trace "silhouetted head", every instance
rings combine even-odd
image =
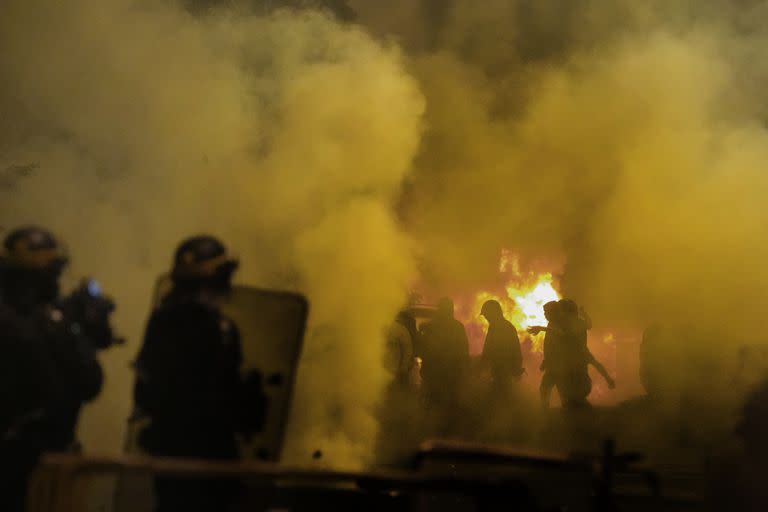
[[[560,303],[557,301],[551,301],[544,304],[543,308],[544,312],[544,315],[548,322],[552,322],[557,320],[557,316],[560,311]]]
[[[442,317],[453,318],[454,316],[454,304],[451,298],[443,297],[437,303],[437,314]]]
[[[59,295],[59,278],[68,261],[63,249],[55,238],[48,230],[35,226],[29,226],[13,230],[4,240],[2,260],[2,282],[3,296],[7,302],[21,306],[30,306],[50,302]]]
[[[175,253],[171,276],[175,286],[190,291],[205,290],[217,293],[226,293],[230,291],[232,275],[239,266],[239,262],[230,256],[222,242],[213,236],[203,235],[186,239],[179,245]]]
[[[493,323],[503,319],[503,311],[501,306],[499,302],[495,300],[487,300],[482,306],[481,311],[481,315],[487,319],[489,323]]]

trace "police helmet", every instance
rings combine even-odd
[[[218,239],[209,235],[201,235],[186,239],[180,244],[175,252],[172,273],[173,281],[206,281],[210,280],[227,281],[238,267],[240,262],[229,255],[223,243]]]
[[[51,271],[58,274],[67,264],[69,260],[64,250],[57,240],[48,230],[35,226],[28,226],[14,229],[5,239],[3,244],[4,248],[3,261],[10,267],[31,270],[40,270]]]

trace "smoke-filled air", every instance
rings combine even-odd
[[[2,202],[4,226],[32,222],[49,225],[68,243],[74,266],[70,273],[96,275],[119,303],[118,326],[131,342],[106,356],[108,380],[101,399],[86,415],[81,426],[87,444],[97,450],[121,450],[123,426],[131,408],[131,376],[128,363],[138,349],[155,276],[169,269],[173,248],[183,236],[210,231],[225,239],[243,261],[241,280],[258,285],[305,291],[311,302],[313,326],[336,326],[336,339],[321,348],[311,336],[307,340],[297,396],[299,433],[314,447],[339,446],[339,463],[360,464],[377,431],[372,409],[385,379],[380,344],[359,341],[377,339],[398,308],[413,271],[408,240],[396,222],[391,207],[419,144],[424,102],[416,81],[405,72],[397,47],[377,42],[357,26],[344,26],[319,12],[278,12],[267,17],[223,12],[200,18],[165,2],[85,1],[2,3],[2,157],[4,173],[30,165],[29,176],[9,176]]]
[[[767,236],[768,146],[765,87],[768,73],[767,1],[684,1],[518,0],[350,0],[351,20],[319,7],[268,9],[227,4],[202,12],[163,0],[4,0],[0,6],[0,199],[3,229],[30,222],[48,226],[66,242],[73,262],[69,276],[96,275],[118,301],[117,325],[129,344],[103,355],[108,380],[100,399],[86,411],[80,429],[88,449],[119,452],[131,401],[131,361],[140,343],[155,277],[168,269],[175,244],[190,233],[211,232],[223,238],[241,258],[240,282],[305,292],[312,306],[299,373],[286,457],[301,461],[318,448],[334,466],[362,466],[372,462],[379,428],[376,414],[391,376],[382,365],[385,332],[413,289],[452,295],[467,320],[478,321],[477,295],[500,284],[500,255],[511,253],[522,268],[553,275],[560,295],[572,298],[590,313],[595,327],[635,332],[657,324],[671,330],[666,342],[672,347],[703,346],[704,359],[734,358],[739,344],[761,341],[768,333],[756,319],[768,306]],[[720,388],[728,375],[689,368],[673,357],[666,368],[668,381]]]

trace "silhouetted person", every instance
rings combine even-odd
[[[603,365],[596,359],[587,346],[587,332],[591,327],[591,321],[584,310],[579,308],[574,301],[565,299],[560,301],[560,305],[562,317],[560,321],[563,332],[562,348],[563,370],[557,377],[557,387],[564,407],[580,407],[589,405],[587,398],[592,388],[592,381],[589,375],[588,366],[593,365],[613,390],[615,383]]]
[[[565,337],[565,333],[561,325],[563,316],[561,304],[556,301],[550,301],[544,305],[544,315],[548,322],[548,326],[532,326],[527,331],[533,335],[546,332],[543,347],[543,360],[539,369],[543,372],[540,387],[540,398],[543,408],[549,408],[552,389],[557,385],[558,377],[564,370],[563,353],[562,346]]]
[[[492,384],[492,395],[501,398],[507,395],[510,383],[518,379],[524,372],[522,364],[522,354],[518,335],[515,326],[504,317],[500,302],[493,300],[489,300],[484,303],[481,309],[481,315],[485,317],[489,324],[483,348],[482,359],[486,367],[490,369]]]
[[[416,331],[416,323],[414,318],[408,311],[401,311],[387,332],[384,367],[390,375],[390,380],[387,385],[377,411],[377,417],[379,421],[379,428],[376,446],[376,464],[397,464],[406,462],[418,448],[419,439],[416,419],[422,409],[418,392],[418,367],[416,363],[413,336]]]
[[[89,331],[80,319],[71,317],[69,309],[64,309],[59,294],[59,278],[68,261],[55,238],[46,230],[36,227],[16,229],[4,240],[4,253],[0,262],[0,511],[20,511],[24,509],[28,478],[42,453],[67,451],[76,448],[75,430],[82,404],[96,397],[102,385],[102,370],[95,356],[96,340],[88,339]]]
[[[243,359],[238,326],[220,312],[220,303],[231,291],[231,277],[239,263],[229,257],[223,244],[214,237],[199,236],[182,241],[175,254],[172,275],[173,287],[149,319],[143,344],[136,363],[135,403],[140,412],[150,418],[151,423],[140,435],[140,445],[151,454],[159,456],[200,458],[226,460],[239,458],[236,433],[251,431],[244,413],[259,408],[258,404],[247,404],[246,385],[240,372]],[[202,511],[227,510],[237,495],[237,483],[224,480],[183,480],[171,478],[157,478],[155,484],[156,510],[161,511]]]
[[[444,298],[439,301],[436,313],[432,321],[425,325],[422,330],[422,344],[421,351],[422,365],[421,369],[422,387],[428,403],[435,404],[447,405],[456,400],[459,387],[465,377],[469,362],[469,344],[464,325],[454,317],[454,305],[450,299]]]

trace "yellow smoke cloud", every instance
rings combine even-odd
[[[426,93],[428,126],[417,162],[405,209],[408,226],[422,244],[426,270],[438,281],[477,283],[496,271],[493,263],[502,247],[513,248],[528,256],[564,253],[569,262],[564,277],[565,292],[583,300],[601,321],[646,323],[696,310],[745,321],[757,311],[740,300],[724,304],[723,296],[754,298],[768,274],[760,269],[762,229],[766,219],[760,208],[765,178],[765,103],[757,86],[766,77],[761,51],[766,33],[749,18],[765,11],[767,2],[734,3],[711,0],[692,7],[681,2],[645,3],[588,1],[577,4],[555,0],[540,2],[496,0],[479,7],[467,0],[445,2],[436,52],[415,51],[411,66]],[[357,1],[362,19],[376,27],[387,26],[365,0]],[[418,49],[408,25],[398,38]]]
[[[78,271],[99,275],[121,302],[120,325],[134,344],[106,357],[110,378],[102,400],[86,416],[83,432],[119,432],[128,408],[128,373],[125,366],[139,338],[152,276],[166,267],[173,244],[183,235],[208,229],[228,239],[244,259],[243,278],[252,283],[293,287],[307,292],[313,303],[313,325],[302,367],[291,454],[301,459],[315,446],[344,464],[367,463],[377,427],[372,412],[385,380],[375,340],[398,307],[412,275],[411,237],[415,242],[421,276],[439,289],[475,289],[497,278],[499,250],[510,247],[524,258],[566,259],[561,291],[586,306],[597,326],[644,326],[655,321],[694,325],[726,347],[767,334],[753,321],[767,305],[763,198],[768,160],[765,126],[766,33],[759,23],[768,9],[766,1],[602,1],[448,0],[397,1],[351,0],[360,24],[342,25],[319,13],[293,11],[261,16],[220,13],[202,19],[164,2],[5,0],[0,8],[0,171],[13,164],[39,163],[32,176],[2,181],[4,223],[35,221],[49,225],[69,241]],[[89,439],[92,447],[116,449],[118,444],[99,435]]]
[[[669,362],[665,370],[703,396],[713,388],[728,389],[736,371],[733,363],[739,344],[764,341],[768,332],[754,321],[768,304],[765,298],[768,276],[764,266],[766,213],[763,207],[767,165],[765,31],[758,21],[768,10],[766,1],[643,2],[494,0],[480,5],[468,0],[451,0],[427,9],[420,23],[405,24],[395,37],[411,50],[410,69],[419,79],[427,99],[425,135],[404,202],[404,221],[419,244],[420,268],[432,286],[455,290],[472,289],[494,280],[498,253],[504,247],[517,251],[524,260],[562,256],[567,263],[560,279],[563,293],[586,307],[597,326],[642,328],[655,323],[670,325],[687,366]],[[391,24],[365,0],[356,1],[361,20],[382,31]],[[428,26],[438,35],[427,51],[418,34]]]
[[[95,274],[119,302],[118,327],[131,339],[128,347],[104,355],[108,381],[100,400],[86,411],[81,430],[88,449],[119,451],[131,401],[128,362],[138,348],[154,276],[167,269],[173,247],[181,237],[206,230],[222,236],[243,260],[242,278],[249,283],[293,288],[307,293],[312,305],[311,331],[332,328],[331,353],[318,350],[319,337],[308,337],[296,404],[323,404],[296,408],[290,444],[295,460],[310,461],[311,449],[334,445],[325,457],[336,465],[359,465],[367,461],[377,431],[372,415],[386,375],[380,363],[384,331],[402,302],[411,276],[410,248],[390,209],[418,145],[424,103],[415,81],[404,72],[397,48],[376,42],[359,28],[342,25],[323,13],[286,11],[260,16],[222,12],[196,18],[172,4],[122,0],[57,2],[12,0],[0,6],[0,71],[2,75],[0,140],[13,141],[2,146],[0,169],[29,162],[39,163],[37,171],[2,192],[4,225],[35,222],[50,226],[68,243],[74,262],[73,274]],[[340,424],[327,411],[344,414]]]

